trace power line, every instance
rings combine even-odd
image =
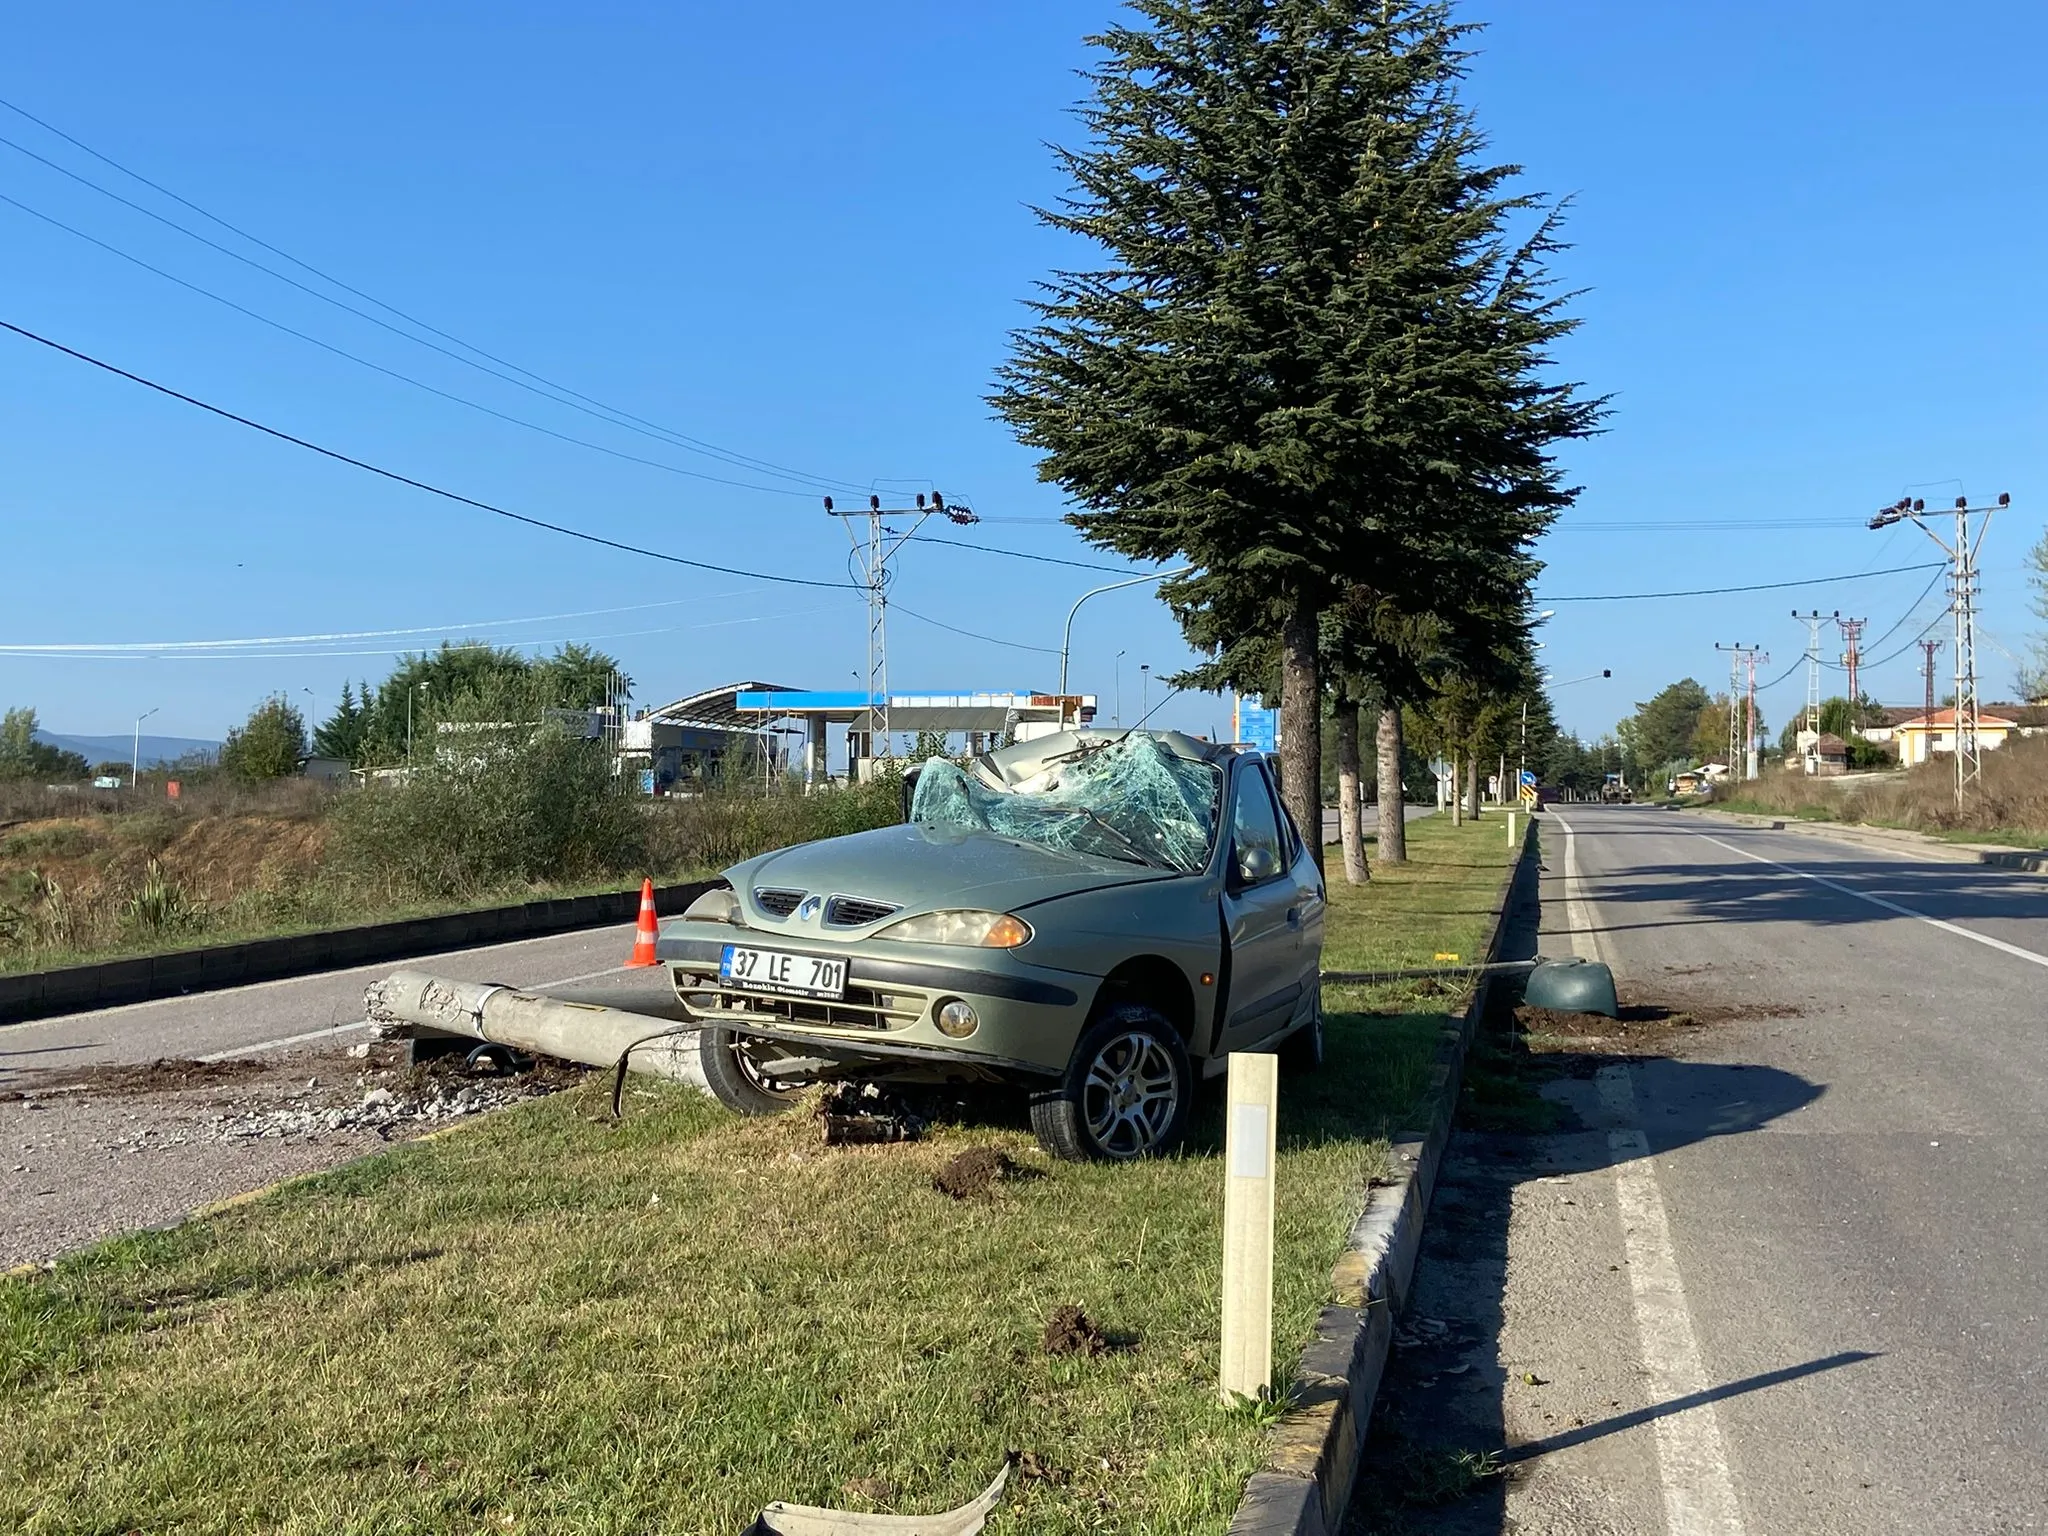
[[[917,543],[939,545],[1009,558],[1119,574],[1142,574],[1127,566],[1120,567],[1036,554],[928,535],[917,534],[912,536]]]
[[[1894,574],[1946,567],[1944,563],[1924,563],[1913,565],[1827,577],[1719,588],[1643,593],[1622,593],[1540,597],[1535,600],[1542,604],[1573,602],[1606,602],[1665,599],[1741,593],[1815,586],[1868,579]]]
[[[167,651],[261,650],[268,647],[456,633],[652,610],[755,595],[759,589],[741,589],[731,592],[598,609],[482,621],[466,621],[364,631],[334,632],[270,637],[242,637],[226,639],[135,642],[25,643],[0,642],[0,653],[27,655],[46,652],[137,653],[157,655]]]
[[[1004,647],[1053,655],[1061,654],[1057,648],[1032,645],[998,638],[963,629],[931,618],[892,601],[890,605],[892,610],[929,625],[968,638]]]
[[[415,651],[415,646],[392,646],[355,649],[329,649],[241,652],[202,651],[165,656],[64,651],[39,654],[36,659],[58,661],[267,661],[283,659],[341,659],[371,656],[402,656]],[[751,615],[694,624],[667,625],[644,629],[530,639],[509,638],[492,642],[472,642],[449,647],[456,651],[487,648],[494,644],[511,650],[677,633],[792,619],[828,611],[815,608],[773,614]]]
[[[569,444],[625,461],[714,484],[782,496],[806,498],[814,493],[790,487],[760,485],[701,472],[640,456],[567,434],[438,387],[406,373],[385,366],[267,316],[44,213],[1,191],[0,200],[39,220],[164,279],[218,303],[257,322],[372,371],[505,422]]]
[[[854,488],[854,482],[803,472],[677,432],[569,388],[493,354],[346,283],[234,225],[167,188],[134,171],[2,97],[0,104],[87,154],[249,242],[280,257],[326,282],[498,366],[490,368],[335,298],[205,236],[2,135],[0,142],[75,182],[297,290],[461,364],[588,415],[737,466],[821,487]],[[500,372],[509,368],[533,384]]]
[[[400,484],[520,523],[607,548],[686,567],[749,579],[814,588],[844,590],[847,584],[718,565],[632,545],[517,512],[457,493],[304,439],[207,402],[67,346],[3,319],[0,328],[124,379],[260,433]]]

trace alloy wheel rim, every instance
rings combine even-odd
[[[1161,1144],[1177,1113],[1181,1089],[1171,1055],[1157,1039],[1147,1033],[1131,1032],[1112,1038],[1095,1054],[1082,1088],[1083,1118],[1092,1139],[1107,1157],[1122,1159],[1137,1157]]]
[[[800,1091],[801,1084],[788,1080],[773,1077],[763,1072],[746,1045],[735,1042],[733,1049],[734,1061],[742,1077],[758,1091],[776,1097],[788,1097]]]

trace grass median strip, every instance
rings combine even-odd
[[[1213,1398],[1221,1205],[1219,1092],[1207,1092],[1186,1154],[1134,1167],[1050,1165],[1006,1106],[941,1126],[921,1144],[826,1149],[802,1116],[741,1123],[687,1090],[635,1083],[623,1124],[608,1124],[596,1084],[491,1118],[463,1134],[397,1150],[175,1229],[101,1243],[43,1275],[0,1282],[0,1527],[19,1530],[735,1532],[769,1499],[910,1511],[943,1509],[975,1494],[1008,1449],[1032,1454],[990,1531],[1221,1533],[1263,1448],[1261,1415],[1224,1412]],[[1346,992],[1323,1072],[1284,1085],[1276,1291],[1279,1357],[1289,1363],[1326,1297],[1329,1269],[1370,1178],[1385,1171],[1385,1135],[1412,1117],[1447,1001],[1402,986]],[[1482,943],[1505,862],[1500,826],[1411,828],[1412,865],[1360,890],[1334,889],[1331,966],[1410,965]],[[941,1166],[969,1146],[990,1146],[1043,1177],[1005,1177],[963,1200],[933,1187]],[[1046,1354],[1047,1319],[1073,1305],[1111,1342],[1102,1351]]]

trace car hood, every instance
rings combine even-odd
[[[896,908],[888,920],[946,908],[1009,911],[1057,897],[1110,887],[1179,877],[1176,871],[1059,851],[975,830],[905,824],[791,847],[737,865],[726,873],[751,916],[761,916],[751,893],[762,888],[858,898]],[[861,932],[859,925],[840,931]]]

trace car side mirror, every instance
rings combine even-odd
[[[924,765],[921,763],[908,769],[902,774],[900,787],[901,803],[901,821],[906,824],[910,823],[917,782]]]
[[[1238,853],[1236,864],[1238,880],[1243,887],[1260,884],[1280,873],[1280,863],[1277,855],[1270,847],[1256,846]]]

